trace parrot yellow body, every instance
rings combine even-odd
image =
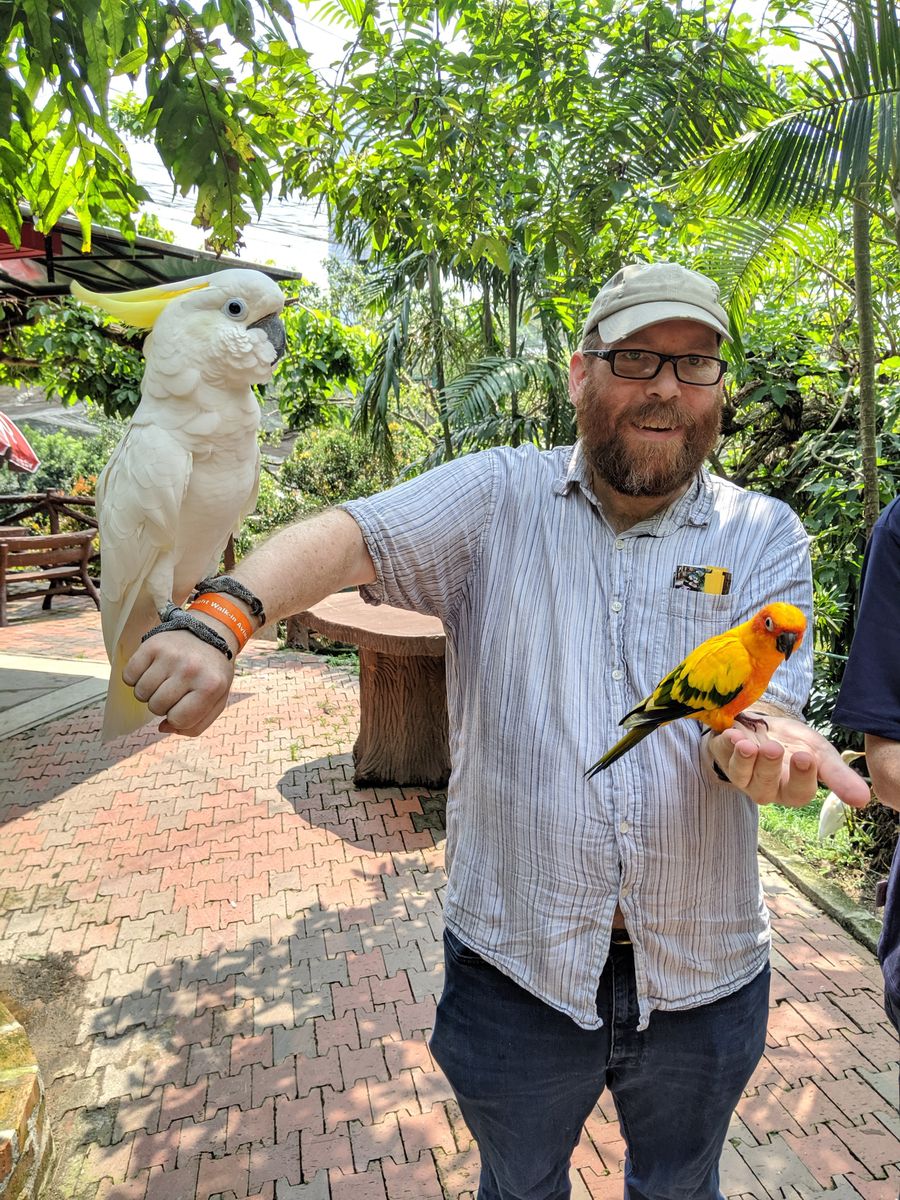
[[[694,718],[719,733],[741,720],[740,714],[763,695],[775,670],[801,643],[807,625],[803,612],[793,605],[777,602],[766,606],[747,621],[707,640],[693,650],[682,662],[663,678],[651,694],[625,716],[620,723],[629,731],[587,771],[588,778],[605,769],[658,727],[680,718]]]
[[[126,432],[99,477],[96,495],[101,553],[101,621],[106,649],[112,667],[102,732],[103,740],[126,735],[153,717],[121,679],[122,670],[146,633],[171,603],[180,606],[200,579],[216,573],[226,541],[255,506],[259,475],[258,432],[260,409],[251,385],[267,382],[284,344],[282,291],[265,273],[249,269],[229,269],[211,275],[135,292],[98,296],[73,283],[72,292],[84,302],[103,309],[127,325],[153,329],[143,346],[145,360],[140,403]]]

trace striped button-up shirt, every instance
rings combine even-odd
[[[700,471],[685,494],[662,512],[617,534],[608,523],[593,492],[580,446],[541,452],[530,446],[473,453],[378,495],[346,504],[362,531],[376,571],[376,583],[362,589],[364,598],[438,616],[445,623],[452,769],[448,791],[446,924],[461,940],[526,989],[588,1030],[600,1026],[595,997],[618,903],[634,943],[641,1029],[654,1009],[678,1010],[711,1002],[747,984],[765,966],[770,932],[757,869],[757,808],[744,794],[718,782],[701,763],[699,724],[680,720],[658,730],[605,771],[587,780],[585,769],[622,734],[618,723],[697,643],[746,619],[768,601],[787,601],[812,614],[808,537],[788,506]],[[765,698],[798,715],[811,682],[812,636],[776,673]]]

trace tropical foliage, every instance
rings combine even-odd
[[[114,115],[116,90],[126,81],[139,81],[147,98],[129,111],[131,131],[152,137],[174,182],[183,193],[196,188],[196,218],[215,246],[229,246],[272,187],[268,161],[279,157],[278,144],[266,135],[266,113],[255,97],[260,47],[283,45],[285,23],[292,19],[288,0],[212,0],[197,7],[186,0],[137,0],[128,4],[112,0],[6,0],[0,7],[0,227],[17,241],[24,202],[42,230],[50,229],[58,217],[71,209],[80,218],[85,244],[90,244],[91,222],[103,218],[133,231],[137,207],[147,195],[136,180]],[[238,79],[222,35],[247,68]]]

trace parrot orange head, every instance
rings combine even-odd
[[[806,626],[806,619],[802,611],[793,605],[780,602],[775,602],[762,608],[750,621],[753,638],[759,645],[773,647],[786,661],[802,642]]]

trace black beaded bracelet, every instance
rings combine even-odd
[[[232,577],[227,575],[203,579],[194,586],[192,599],[203,594],[216,593],[227,594],[245,603],[250,609],[252,615],[259,621],[260,627],[266,624],[266,614],[261,600],[240,582]]]
[[[712,760],[712,764],[715,775],[721,780],[731,784],[731,780],[719,765],[717,761],[713,758]]]
[[[232,660],[233,654],[224,638],[202,621],[174,605],[170,605],[163,614],[163,621],[143,635],[141,639],[142,643],[152,636],[164,632],[185,630],[223,653],[228,660]]]

